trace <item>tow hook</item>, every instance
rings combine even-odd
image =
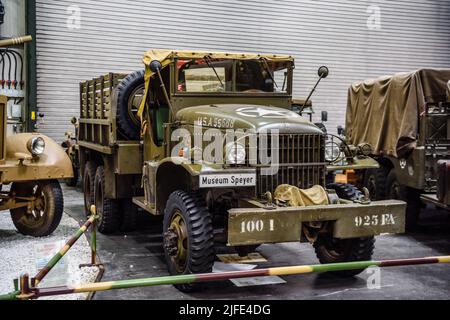
[[[264,208],[264,209],[268,210],[272,210],[276,209],[276,205],[273,203],[273,199],[272,195],[270,191],[267,191],[264,195],[264,196],[267,200],[267,202]]]

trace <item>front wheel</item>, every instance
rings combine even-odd
[[[211,215],[208,210],[203,200],[195,194],[188,193],[183,191],[175,191],[170,196],[167,202],[164,214],[163,227],[163,242],[166,262],[171,275],[178,275],[200,273],[208,273],[212,271],[214,260],[214,248],[213,231]],[[180,284],[174,286],[179,290],[185,292],[191,292],[199,287],[192,284]]]
[[[64,204],[62,191],[58,180],[47,180],[45,181],[40,181],[16,183],[12,183],[11,192],[17,197],[21,197],[34,198],[31,207],[21,207],[10,210],[12,220],[15,226],[20,233],[36,237],[40,237],[50,235],[56,229],[60,222],[62,217]]]
[[[319,233],[316,240],[313,245],[317,257],[322,264],[349,262],[371,260],[373,253],[375,241],[373,236],[369,237],[346,239],[342,239],[334,238],[331,231],[323,233]],[[327,188],[334,189],[339,197],[343,199],[355,201],[362,200],[364,197],[361,191],[352,184],[335,183],[327,185]],[[329,273],[342,277],[349,277],[354,276],[362,272],[364,269],[356,269],[352,270],[336,271]]]
[[[325,234],[320,234],[314,244],[316,255],[322,264],[336,263],[371,260],[373,253],[375,240],[373,236],[371,237],[347,239],[341,239],[333,238],[331,234],[327,233]],[[356,269],[352,270],[336,271],[330,273],[338,276],[347,277],[355,276],[363,271],[363,269]]]

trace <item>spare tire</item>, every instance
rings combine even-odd
[[[116,89],[118,93],[117,98],[117,123],[119,132],[123,135],[125,139],[132,140],[140,140],[140,135],[141,123],[137,113],[141,101],[144,93],[145,84],[144,77],[144,70],[140,70],[129,74],[119,84]]]

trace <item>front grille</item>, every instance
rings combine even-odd
[[[279,134],[279,168],[277,173],[273,175],[261,175],[261,168],[258,168],[257,183],[257,195],[262,196],[265,192],[269,191],[273,193],[278,185],[284,184],[288,184],[296,186],[300,188],[308,188],[318,184],[323,186],[325,183],[326,165],[324,157],[324,135],[318,134]]]

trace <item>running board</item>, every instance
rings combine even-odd
[[[141,196],[139,197],[134,197],[132,198],[132,202],[137,205],[137,206],[150,213],[153,215],[158,215],[154,204],[152,203],[147,203],[149,202],[145,201],[145,197]]]
[[[421,201],[424,201],[422,202],[433,204],[437,206],[446,210],[450,210],[450,207],[439,201],[436,195],[437,194],[421,194],[420,197]]]

